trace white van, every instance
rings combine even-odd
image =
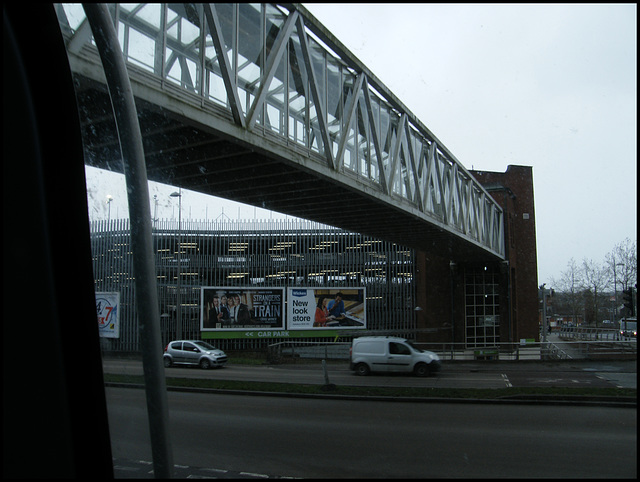
[[[620,337],[624,339],[628,338],[633,337],[637,338],[637,317],[621,319],[619,323],[620,327],[619,331],[620,333]]]
[[[350,354],[350,367],[357,375],[367,375],[371,372],[412,372],[418,376],[427,376],[434,373],[440,369],[441,363],[438,355],[432,352],[421,350],[404,338],[385,336],[373,336],[353,338]]]

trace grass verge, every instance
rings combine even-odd
[[[182,387],[207,389],[252,391],[300,394],[327,394],[357,396],[399,397],[466,399],[479,399],[520,398],[533,396],[554,397],[584,397],[588,398],[601,397],[613,397],[623,399],[637,399],[637,390],[626,388],[575,388],[553,387],[517,387],[494,389],[421,388],[332,386],[330,389],[322,385],[256,382],[178,378],[167,377],[166,382],[168,387]],[[143,376],[108,374],[104,374],[105,382],[140,384],[144,383]]]

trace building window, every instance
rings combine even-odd
[[[465,340],[467,348],[494,346],[498,344],[500,336],[499,329],[500,325],[498,285],[498,273],[486,268],[468,269],[465,273]]]

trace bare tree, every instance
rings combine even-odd
[[[606,255],[602,266],[591,260],[583,259],[582,265],[578,265],[573,257],[568,263],[566,270],[562,272],[558,280],[552,278],[551,283],[560,295],[558,301],[563,300],[557,305],[562,305],[567,312],[571,312],[575,321],[577,313],[585,314],[585,321],[590,320],[600,321],[599,310],[606,301],[606,290],[614,289],[614,294],[625,288],[635,288],[637,284],[637,241],[628,238],[615,245],[612,251]],[[616,295],[614,316],[619,308]]]
[[[622,288],[633,287],[637,282],[637,240],[631,241],[628,237],[625,240],[615,245],[612,251],[606,255],[606,263],[613,274],[615,269],[615,280]],[[619,289],[616,286],[616,291]]]
[[[595,322],[597,327],[600,299],[602,293],[610,283],[611,274],[608,268],[591,260],[584,259],[582,267],[583,277],[583,285],[588,295],[590,308],[589,313],[592,318]]]
[[[582,281],[582,274],[580,268],[573,257],[567,264],[567,270],[563,271],[559,280],[552,279],[552,284],[557,291],[561,292],[565,295],[566,301],[572,313],[574,322],[577,318],[577,313],[583,308]]]

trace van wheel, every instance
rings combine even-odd
[[[430,375],[431,373],[431,369],[428,364],[422,363],[418,363],[414,368],[414,374],[419,377],[426,377]]]
[[[369,375],[370,371],[369,366],[364,363],[360,363],[356,365],[355,370],[356,374],[361,376],[365,376]]]
[[[200,368],[205,369],[209,369],[211,365],[210,361],[208,359],[204,358],[200,360],[199,364]]]

